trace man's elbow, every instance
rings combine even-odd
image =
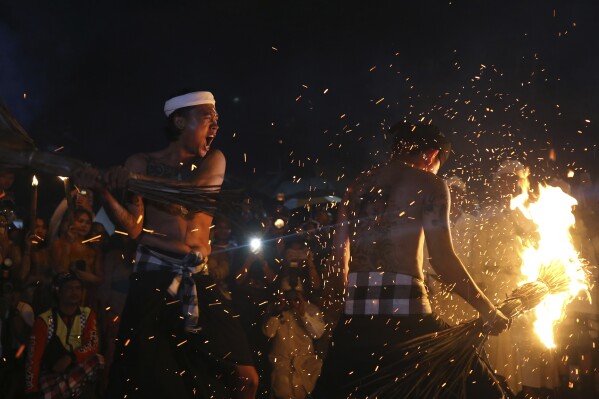
[[[127,233],[131,239],[135,240],[139,238],[139,237],[143,231],[143,226],[141,225],[136,225],[131,228],[127,229]]]

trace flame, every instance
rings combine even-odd
[[[521,271],[526,280],[521,283],[536,281],[541,267],[552,265],[559,267],[554,268],[567,275],[568,287],[562,291],[549,294],[535,309],[536,319],[534,326],[536,334],[547,348],[556,348],[553,331],[555,326],[565,316],[565,307],[582,291],[586,291],[589,299],[587,282],[583,262],[573,244],[570,229],[575,225],[575,218],[572,212],[572,207],[577,205],[577,200],[563,192],[560,188],[547,185],[539,185],[539,197],[533,202],[529,197],[529,185],[527,179],[522,188],[522,194],[512,199],[510,204],[512,209],[517,209],[528,219],[535,223],[538,236],[538,242],[526,246],[521,256],[522,260]]]
[[[32,186],[38,186],[38,180],[35,175],[33,175],[32,182]]]
[[[58,176],[58,178],[64,182],[64,181],[68,179],[68,177]]]

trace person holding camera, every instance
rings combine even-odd
[[[26,368],[25,391],[31,397],[70,398],[68,397],[97,398],[95,384],[103,367],[104,359],[99,353],[99,341],[96,323],[96,313],[89,308],[81,306],[84,285],[75,273],[58,273],[53,280],[53,288],[57,301],[57,306],[41,314],[35,321],[30,339]]]
[[[314,340],[321,337],[325,328],[325,323],[320,309],[315,305],[307,301],[300,285],[293,287],[288,278],[283,278],[281,284],[281,299],[270,306],[270,315],[262,327],[263,333],[272,340],[272,346],[268,357],[272,368],[271,377],[271,392],[274,398],[289,399],[306,399],[314,388],[322,367],[322,360],[314,353]]]

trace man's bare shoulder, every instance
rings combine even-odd
[[[221,150],[217,149],[212,149],[206,154],[205,158],[205,162],[209,161],[210,162],[224,163],[226,160],[224,154]]]
[[[442,191],[446,191],[446,184],[444,179],[430,172],[415,168],[409,168],[409,171],[405,171],[411,178],[413,182],[418,185],[423,192],[429,191],[433,192]]]
[[[137,153],[132,155],[126,160],[125,164],[125,168],[132,172],[137,173],[146,173],[148,154],[141,153]]]
[[[224,154],[219,149],[211,149],[203,160],[196,175],[196,184],[201,185],[219,185],[223,183],[226,167],[226,160]]]

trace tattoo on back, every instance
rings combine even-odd
[[[432,225],[436,227],[439,226],[447,225],[448,203],[449,205],[448,198],[445,192],[438,192],[432,194],[426,198],[423,208],[423,212],[426,218],[430,217],[430,221]]]

